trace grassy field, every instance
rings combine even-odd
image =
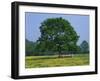
[[[73,57],[70,57],[58,58],[58,56],[26,56],[25,61],[25,68],[33,68],[48,67],[52,67],[67,66],[74,66],[85,65],[89,65],[89,54],[76,54],[78,55],[74,55]]]

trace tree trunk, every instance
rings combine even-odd
[[[57,57],[61,58],[61,46],[59,44],[58,48],[59,56]]]
[[[59,51],[59,56],[57,57],[61,58],[61,53]]]

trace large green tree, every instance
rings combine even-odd
[[[40,28],[41,36],[37,42],[38,42],[37,48],[38,48],[42,51],[57,51],[59,53],[59,57],[61,56],[61,52],[64,51],[68,51],[66,52],[71,51],[76,51],[77,49],[77,42],[79,38],[79,37],[74,29],[71,25],[69,21],[64,19],[60,17],[58,18],[49,18],[43,21],[41,24]]]

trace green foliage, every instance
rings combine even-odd
[[[80,47],[82,53],[89,53],[89,46],[88,42],[84,40],[81,44]]]
[[[66,20],[60,17],[61,18],[51,18],[47,19],[41,23],[40,29],[41,35],[41,36],[37,42],[38,42],[38,44],[36,48],[40,48],[38,50],[43,52],[46,51],[58,51],[60,55],[62,51],[77,51],[77,42],[79,38],[79,37],[72,26],[71,25],[68,20]]]
[[[26,39],[25,42],[25,48],[26,56],[38,55],[37,54],[36,50],[37,42],[33,42]]]
[[[33,49],[34,45],[33,47],[34,44],[26,39],[25,42],[25,50],[26,48],[25,52],[26,50],[26,55],[31,55],[33,53]]]
[[[56,52],[55,53],[51,51],[43,51],[43,49],[45,50],[45,48],[42,48],[43,47],[43,45],[38,44],[38,42],[33,42],[28,40],[27,39],[25,40],[25,54],[26,54],[26,56],[41,56],[41,55],[55,55],[56,54]],[[40,46],[41,46],[41,47]],[[40,48],[41,48],[41,49]]]
[[[54,67],[69,66],[78,66],[85,65],[89,65],[89,54],[76,54],[72,57],[68,57],[60,58],[59,59],[57,55],[53,56],[26,56],[25,61],[25,67],[28,68],[33,68],[48,67]]]

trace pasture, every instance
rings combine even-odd
[[[50,67],[54,67],[69,66],[76,66],[89,65],[89,54],[76,54],[72,57],[66,57],[58,58],[58,56],[57,55],[51,56],[26,56],[25,59],[25,68],[35,68]]]

